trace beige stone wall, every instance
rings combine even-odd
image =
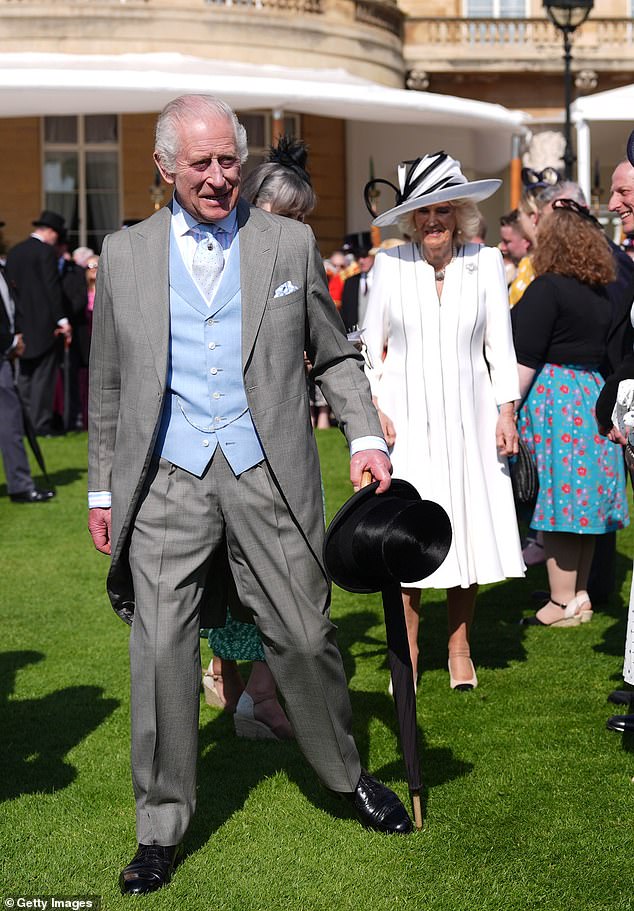
[[[315,233],[322,255],[327,256],[332,250],[341,245],[345,232],[346,219],[345,202],[345,123],[341,120],[304,115],[301,122],[302,137],[309,147],[308,164],[314,188],[318,198],[318,205],[307,221]]]
[[[157,114],[152,113],[137,115],[121,115],[121,133],[122,219],[142,219],[152,214],[154,207],[149,189],[154,185],[155,171],[152,156],[154,145],[154,131]],[[172,190],[164,183],[164,201],[169,200]]]
[[[203,58],[290,67],[342,68],[358,76],[391,86],[401,86],[404,72],[401,43],[394,27],[400,17],[394,3],[373,0],[365,5],[365,18],[361,17],[356,0],[323,0],[319,3],[288,4],[283,0],[271,0],[251,7],[228,3],[206,4],[199,0],[154,0],[143,3],[114,3],[101,0],[66,2],[59,0],[28,0],[18,3],[4,1],[0,18],[0,44],[5,52],[59,52],[73,54],[176,53]]]
[[[6,223],[2,231],[2,239],[8,248],[28,236],[32,230],[31,222],[40,214],[42,207],[42,179],[40,122],[38,118],[0,119],[0,149],[5,168],[5,174],[0,201],[0,219]]]

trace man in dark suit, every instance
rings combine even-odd
[[[612,422],[612,415],[620,381],[634,378],[634,333],[632,327],[631,315],[634,307],[634,279],[623,291],[619,305],[616,309],[608,342],[608,354],[613,372],[608,378],[596,403],[596,416],[600,432],[617,444],[628,445],[627,437]],[[634,131],[628,142],[628,160],[619,163],[613,173],[610,192],[609,209],[620,217],[623,229],[626,234],[634,232]],[[608,729],[623,733],[634,733],[634,690],[615,690],[608,697],[612,703],[628,706],[629,714],[612,716],[607,723]],[[625,653],[624,678],[629,685],[634,683],[631,658],[632,650],[631,632],[632,626],[630,613]]]
[[[24,351],[24,342],[15,321],[15,308],[3,270],[0,266],[0,447],[10,499],[18,503],[38,503],[45,502],[54,496],[54,491],[36,489],[31,474],[30,468],[23,441],[24,430],[21,406],[15,386],[14,377],[14,362]]]
[[[359,272],[346,279],[343,288],[340,314],[347,331],[351,331],[356,327],[362,328],[370,292],[372,277],[371,272],[374,262],[375,251],[367,248],[355,250],[355,255],[359,268]]]
[[[19,321],[23,331],[25,348],[20,365],[19,390],[35,431],[38,435],[49,435],[52,430],[53,406],[58,356],[57,338],[61,335],[70,342],[72,335],[71,325],[64,312],[62,289],[55,246],[64,232],[64,218],[57,213],[45,210],[33,224],[35,229],[29,238],[13,247],[7,256],[7,279],[15,297]]]

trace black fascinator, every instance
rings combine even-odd
[[[269,162],[278,164],[283,167],[290,169],[310,186],[312,186],[310,177],[306,169],[306,165],[308,154],[308,148],[302,140],[295,139],[287,135],[282,135],[278,140],[276,145],[270,147],[268,158]]]

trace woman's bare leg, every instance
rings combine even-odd
[[[469,636],[474,614],[478,585],[474,584],[467,588],[454,587],[447,590],[448,640],[448,651],[452,674],[455,679],[461,681],[469,681],[473,675],[473,668],[470,658],[470,649]]]

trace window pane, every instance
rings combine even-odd
[[[118,157],[116,152],[86,152],[86,187],[87,191],[95,189],[117,189],[118,185]]]
[[[118,193],[88,193],[86,199],[87,229],[88,233],[95,231],[106,233],[116,230],[120,227],[120,218],[118,208]]]
[[[524,18],[526,15],[526,5],[524,0],[500,0],[500,12],[499,14],[501,18]]]
[[[85,141],[88,143],[116,143],[118,139],[117,130],[117,115],[87,115],[85,118]]]
[[[62,152],[56,153],[47,151],[44,166],[44,189],[46,193],[53,192],[57,193],[61,192],[66,193],[77,190],[78,182],[78,161],[76,152]]]
[[[77,237],[76,233],[78,229],[78,199],[76,193],[65,193],[47,192],[45,195],[45,209],[61,214],[65,220],[67,232],[70,236],[68,242],[77,246],[72,239]]]
[[[253,146],[261,148],[266,145],[265,119],[263,114],[242,114],[237,117],[247,131],[247,136],[249,148]]]
[[[492,17],[494,13],[493,0],[467,0],[466,9],[466,16],[470,18],[488,18]]]
[[[73,116],[50,116],[44,118],[44,135],[46,143],[77,143],[77,117]]]

